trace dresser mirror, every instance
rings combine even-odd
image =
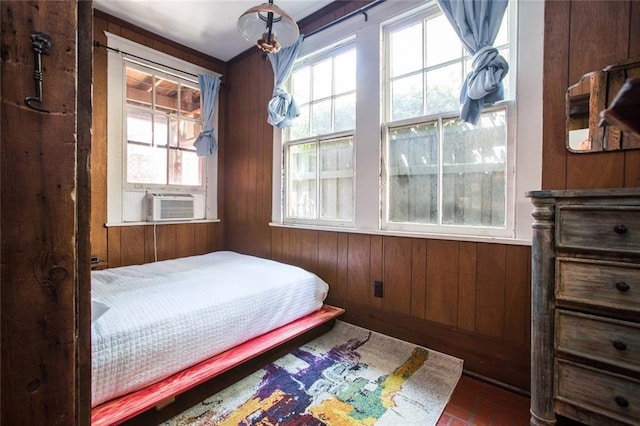
[[[640,149],[640,135],[636,132],[623,130],[609,120],[603,120],[603,111],[612,112],[613,108],[622,104],[628,106],[630,102],[637,104],[640,100],[637,93],[630,94],[623,89],[628,81],[640,78],[640,57],[635,57],[616,64],[610,65],[601,70],[589,72],[582,76],[578,82],[568,88],[566,96],[566,110],[567,148],[572,152],[583,153],[630,149]],[[624,109],[625,114],[633,113],[635,124],[639,125],[637,116],[638,107]],[[620,100],[623,94],[634,96],[632,100],[626,99]]]

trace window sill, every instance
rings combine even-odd
[[[165,221],[150,222],[146,221],[135,222],[113,223],[105,223],[104,226],[108,228],[111,227],[116,227],[139,226],[159,225],[182,224],[188,224],[211,223],[217,223],[222,221],[219,219],[197,219],[199,220]]]
[[[417,238],[443,240],[504,244],[515,245],[531,245],[531,240],[514,238],[500,237],[458,235],[448,234],[425,233],[390,230],[371,230],[351,228],[325,226],[302,224],[294,224],[270,222],[269,225],[273,227],[314,230],[318,231],[337,232],[398,237]]]

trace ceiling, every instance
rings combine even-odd
[[[246,10],[266,0],[115,0],[93,0],[94,8],[181,44],[226,62],[242,52],[252,47],[253,43],[245,40],[238,31],[236,27],[237,18]],[[334,0],[285,0],[274,2],[298,21],[327,5]]]

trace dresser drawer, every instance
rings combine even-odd
[[[559,207],[557,214],[556,243],[558,247],[580,248],[603,251],[617,251],[631,253],[640,253],[640,206],[619,206],[615,207],[566,205]]]
[[[638,424],[640,420],[640,382],[636,380],[560,359],[555,360],[555,398],[562,401],[618,420],[630,424]]]
[[[556,350],[562,352],[640,372],[640,324],[609,319],[601,317],[561,310],[556,310],[555,323],[556,340],[555,344]]]
[[[640,313],[640,264],[586,260],[560,257],[556,261],[556,297],[559,302],[565,301],[576,302],[596,307],[601,306],[609,308],[622,309],[629,312]]]

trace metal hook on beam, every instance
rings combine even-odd
[[[49,110],[33,105],[32,102],[42,103],[43,85],[42,54],[51,54],[51,37],[45,33],[37,32],[31,32],[31,41],[34,52],[34,75],[36,95],[31,97],[26,97],[24,100],[25,105],[34,110],[47,113],[51,113]]]

